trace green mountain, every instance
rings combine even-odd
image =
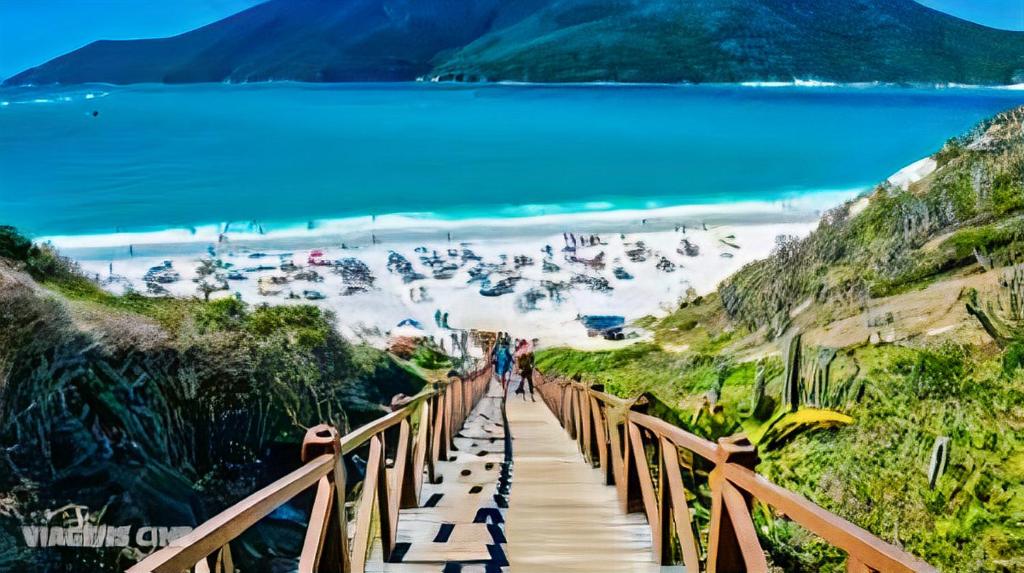
[[[570,82],[574,81],[689,82],[788,81],[795,78],[847,82],[1010,84],[1024,82],[1024,33],[996,30],[973,24],[907,0],[677,0],[470,0],[272,0],[180,36],[159,39],[97,42],[11,77],[4,84],[262,81],[398,81],[428,78],[462,81]]]

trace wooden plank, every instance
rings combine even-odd
[[[329,520],[332,514],[332,505],[334,494],[334,488],[328,477],[324,476],[318,481],[316,494],[310,516],[303,545],[301,550],[298,568],[299,573],[316,573],[319,566],[319,561],[327,534]]]
[[[200,559],[206,557],[239,535],[249,527],[301,492],[315,484],[334,467],[334,455],[324,454],[313,459],[299,468],[256,492],[200,525],[190,533],[178,539],[177,544],[159,550],[128,569],[126,573],[178,573],[193,566]]]
[[[662,496],[668,498],[670,502],[670,510],[682,552],[684,565],[688,571],[699,572],[700,568],[699,550],[692,523],[692,517],[686,499],[685,490],[680,467],[677,446],[666,438],[661,437],[664,482],[668,487],[661,490]],[[661,514],[665,520],[665,513]]]
[[[514,439],[513,458],[515,472],[506,522],[507,552],[511,571],[518,573],[660,573],[662,568],[650,558],[650,530],[641,515],[627,515],[617,507],[615,490],[604,483],[601,474],[586,466],[575,444],[558,424],[557,410],[549,411],[543,403],[515,400],[507,404],[510,429]]]
[[[402,559],[402,563],[437,563],[442,564],[446,562],[484,562],[492,559],[487,547],[487,543],[481,542],[457,542],[441,543],[422,542],[411,544]]]
[[[801,495],[778,486],[752,471],[736,464],[728,463],[723,466],[724,476],[738,487],[748,492],[759,500],[779,510],[792,520],[831,544],[843,550],[868,567],[881,571],[900,573],[925,572],[935,572],[935,568],[898,548],[881,540],[869,532],[814,504]]]

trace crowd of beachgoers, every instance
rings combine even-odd
[[[450,328],[535,332],[544,344],[571,344],[582,347],[598,347],[647,335],[629,324],[637,318],[668,312],[686,298],[712,290],[718,282],[749,261],[769,255],[778,235],[804,235],[814,226],[813,220],[780,223],[708,224],[699,221],[650,223],[640,218],[627,232],[609,232],[606,226],[592,232],[569,231],[535,234],[510,232],[456,237],[449,231],[431,233],[419,241],[413,236],[386,240],[372,234],[361,241],[333,241],[325,237],[311,237],[304,248],[284,247],[271,241],[233,241],[230,235],[190,252],[178,248],[170,255],[149,247],[129,246],[127,256],[79,259],[83,268],[113,292],[133,291],[156,296],[236,297],[254,304],[314,303],[334,311],[344,334],[373,343],[395,333],[441,334]]]

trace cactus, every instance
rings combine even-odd
[[[831,382],[831,367],[839,352],[835,348],[819,347],[814,355],[804,351],[801,334],[797,333],[791,338],[785,354],[785,368],[783,392],[783,404],[791,412],[796,412],[802,403],[821,408],[830,408],[839,406],[848,396],[855,375],[833,389]]]
[[[1024,337],[1024,265],[1015,264],[1004,271],[999,283],[999,290],[996,299],[981,303],[976,289],[968,290],[966,308],[968,314],[975,317],[989,336],[1001,347],[1006,347],[1013,339]]]
[[[795,333],[789,342],[786,353],[785,366],[783,398],[783,403],[791,412],[795,412],[798,408],[800,403],[801,361],[802,361],[801,348],[801,333]]]
[[[929,488],[934,490],[938,480],[944,473],[948,462],[951,439],[946,436],[941,436],[936,438],[932,451],[928,473],[929,479]]]
[[[818,353],[815,361],[812,366],[812,387],[809,389],[805,389],[806,393],[805,400],[815,406],[820,407],[824,406],[829,394],[830,368],[837,354],[837,350],[833,348],[822,347],[818,349]]]
[[[759,410],[764,399],[765,388],[766,384],[766,367],[765,360],[763,359],[758,361],[755,373],[755,377],[750,409],[750,415],[756,415]]]

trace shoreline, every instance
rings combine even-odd
[[[183,84],[171,84],[151,82],[123,83],[98,82],[37,84],[7,84],[5,79],[0,79],[0,90],[70,88],[82,86],[103,86],[113,88],[122,88],[136,86],[203,85],[258,86],[281,84],[292,84],[316,86],[347,85],[437,84],[444,86],[509,86],[542,87],[684,87],[716,86],[760,88],[856,88],[941,89],[988,89],[1018,91],[1024,89],[1024,83],[1008,84],[966,84],[955,82],[936,83],[922,82],[889,82],[875,81],[853,82],[839,82],[809,78],[794,78],[790,80],[745,80],[733,82],[706,82],[702,83],[682,82],[631,82],[609,81],[573,82],[534,82],[510,80],[463,82],[422,77],[411,80],[366,82],[309,82],[297,80],[276,80],[233,82],[229,81],[209,82],[194,82]]]
[[[591,232],[636,232],[667,229],[683,223],[692,226],[704,223],[719,225],[814,221],[825,211],[870,189],[858,187],[853,189],[817,191],[787,200],[748,201],[675,205],[646,208],[598,208],[552,213],[543,211],[559,209],[550,205],[525,205],[517,208],[518,215],[503,214],[448,218],[431,213],[401,213],[318,219],[302,222],[226,222],[128,232],[68,234],[54,234],[35,237],[36,241],[50,243],[70,255],[85,258],[122,258],[113,251],[130,246],[143,247],[150,253],[164,252],[171,254],[189,250],[196,245],[218,244],[224,238],[233,244],[250,246],[269,245],[295,246],[318,242],[344,242],[356,245],[370,242],[371,233],[380,241],[416,239],[451,235],[459,239],[539,236],[581,229]],[[530,210],[542,213],[531,215]]]

